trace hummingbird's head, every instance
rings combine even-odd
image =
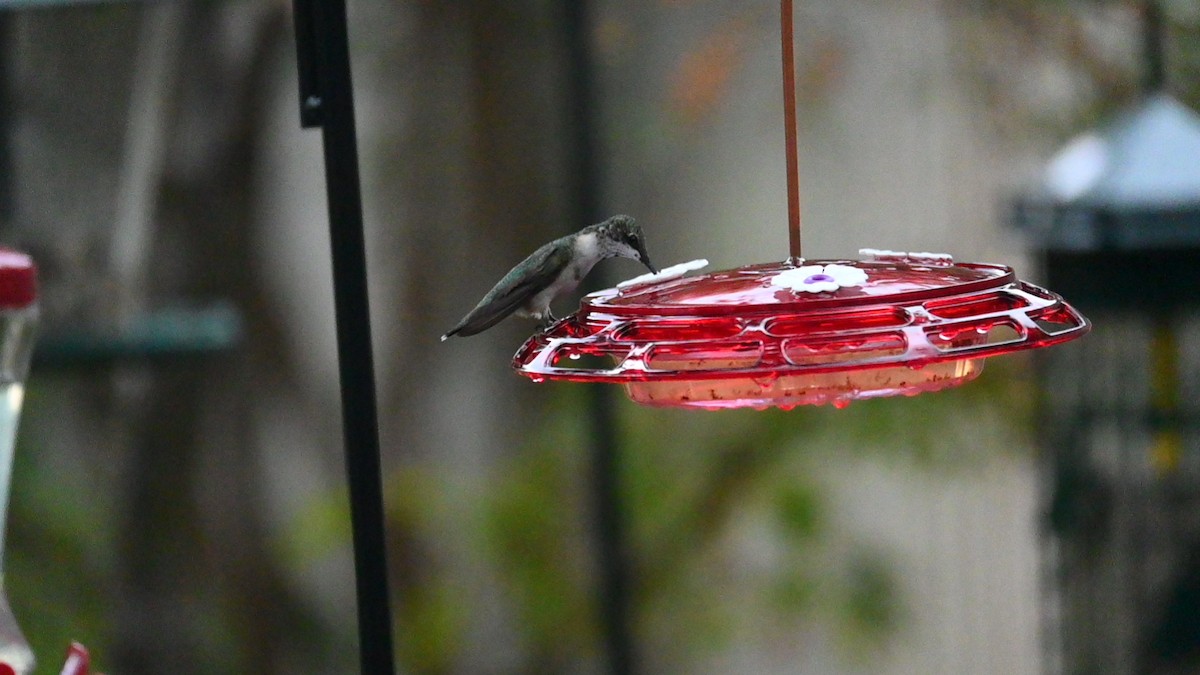
[[[645,240],[644,235],[640,227],[632,217],[625,215],[616,215],[595,226],[599,234],[608,244],[610,254],[639,261],[654,273],[658,272],[651,262],[645,247]]]

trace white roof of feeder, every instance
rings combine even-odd
[[[1153,94],[1103,127],[1076,136],[1049,161],[1035,185],[1017,200],[1014,220],[1047,247],[1074,250],[1127,250],[1200,246],[1200,116],[1168,94]]]

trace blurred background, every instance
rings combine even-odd
[[[49,3],[0,1],[0,236],[40,263],[44,342],[31,373],[14,468],[5,581],[15,615],[49,673],[70,638],[86,643],[106,673],[342,673],[356,669],[353,579],[342,452],[320,132],[299,129],[290,3],[274,0]],[[629,618],[638,662],[645,673],[925,673],[1192,672],[1200,622],[1195,603],[1159,642],[1152,637],[1170,582],[1139,586],[1126,575],[1096,575],[1084,616],[1116,616],[1122,629],[1089,648],[1072,636],[1050,473],[1042,391],[1111,359],[1142,338],[1097,324],[1098,357],[1064,345],[1059,370],[1026,355],[994,360],[978,381],[954,391],[826,409],[693,413],[612,404],[631,577]],[[542,242],[574,230],[571,124],[565,3],[542,0],[351,0],[349,10],[370,267],[392,594],[400,671],[410,673],[603,673],[586,387],[515,378],[508,359],[534,326],[516,318],[470,340],[437,340],[503,273]],[[854,257],[860,247],[952,253],[957,260],[1007,263],[1035,283],[1046,277],[1035,251],[1008,224],[1010,203],[1062,143],[1136,100],[1143,72],[1141,2],[1120,0],[796,0],[800,168],[807,256]],[[707,257],[715,270],[787,257],[777,3],[773,0],[592,0],[586,38],[595,58],[600,180],[590,188],[605,212],[635,215],[660,266]],[[1169,91],[1194,108],[1200,104],[1200,4],[1165,0]],[[1154,579],[1174,579],[1200,563],[1182,552],[1154,557]],[[640,273],[637,263],[616,259],[599,267],[611,281]],[[1148,357],[1129,357],[1131,370],[1153,368]],[[1200,364],[1181,332],[1185,364]]]

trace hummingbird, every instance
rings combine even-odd
[[[440,338],[444,341],[455,334],[464,337],[479,333],[493,326],[511,314],[537,319],[544,327],[554,321],[549,305],[557,297],[574,289],[600,259],[622,257],[639,261],[654,273],[658,271],[652,264],[646,251],[642,230],[631,216],[615,215],[600,223],[588,226],[573,234],[556,239],[540,247],[505,275],[466,316]]]

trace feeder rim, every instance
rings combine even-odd
[[[799,313],[860,306],[913,303],[996,289],[1019,282],[1014,270],[1009,266],[990,263],[953,263],[893,261],[865,261],[845,259],[827,260],[802,260],[803,265],[845,265],[869,269],[915,270],[963,268],[992,274],[982,278],[941,286],[877,295],[862,295],[798,296],[792,301],[739,305],[742,316],[790,311]],[[679,317],[727,316],[730,306],[722,304],[657,304],[652,302],[638,303],[631,298],[640,291],[670,288],[699,283],[726,274],[766,272],[779,267],[782,263],[764,263],[666,280],[651,287],[609,288],[589,294],[581,300],[580,314],[614,314],[628,316],[645,316],[649,315]]]

